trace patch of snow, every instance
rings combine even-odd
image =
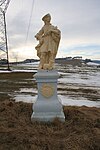
[[[12,70],[12,72],[32,72],[30,73],[34,72],[37,72],[37,70]]]
[[[100,102],[98,101],[91,101],[84,99],[80,97],[80,101],[79,99],[77,100],[74,99],[76,98],[72,99],[67,96],[58,95],[59,99],[62,104],[62,105],[67,106],[80,106],[95,107],[100,107]],[[22,101],[28,103],[35,103],[37,98],[37,94],[36,96],[27,95],[23,94],[19,94],[14,96],[14,100],[17,102]]]
[[[14,98],[12,98],[16,101],[14,102],[20,102],[20,101],[28,103],[35,103],[35,102],[37,98],[37,96],[33,96],[26,94],[28,95],[22,94],[17,94],[19,95],[14,95]]]
[[[94,101],[84,100],[86,99],[82,100],[82,98],[79,100],[72,99],[66,96],[59,95],[60,100],[62,104],[62,105],[67,106],[81,106],[94,107],[100,107],[100,102],[98,101]]]
[[[24,66],[28,67],[26,66],[30,67],[28,66],[32,67],[36,67],[37,68],[40,62],[40,61],[36,62],[28,63],[18,64],[18,66],[21,66],[26,67]]]
[[[59,72],[61,71],[57,72],[61,75],[67,75],[69,73]]]
[[[12,71],[0,70],[0,73],[10,73]]]
[[[87,65],[92,66],[100,66],[100,64],[92,62],[88,62]]]
[[[32,88],[21,88],[20,91],[20,93],[24,92],[25,93],[30,92],[28,93],[33,93],[37,94],[37,90]]]
[[[100,82],[98,82],[100,79],[100,72],[96,73],[92,74],[94,75],[84,75],[84,78],[82,75],[82,78],[80,74],[73,74],[75,73],[71,74],[71,72],[69,75],[63,76],[63,77],[58,79],[58,81],[59,83],[68,84],[68,83],[73,84],[78,84],[79,86],[83,85],[90,86],[99,86],[100,88]]]
[[[35,73],[38,71],[36,70],[16,70],[8,71],[0,70],[0,73],[10,73],[15,72],[13,73],[20,72],[25,72],[28,73],[26,72]]]
[[[25,63],[25,64],[30,65],[37,65],[41,62],[39,61],[35,62],[29,63]]]

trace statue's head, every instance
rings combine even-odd
[[[46,21],[49,22],[51,21],[51,15],[49,13],[45,15],[42,19],[45,23]]]

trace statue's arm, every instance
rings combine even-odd
[[[53,39],[57,44],[58,46],[61,38],[61,32],[58,28],[53,26],[51,29],[51,34]]]
[[[59,36],[61,35],[61,31],[57,28],[58,27],[52,26],[46,34],[47,35],[49,35],[53,33]]]
[[[57,29],[53,28],[55,29],[51,29],[51,32],[58,34],[61,34],[61,31],[60,30],[56,28]]]
[[[43,27],[35,36],[36,39],[39,40],[40,40],[44,32],[43,29]]]

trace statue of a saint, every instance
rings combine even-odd
[[[39,69],[45,69],[50,70],[54,68],[54,64],[56,55],[57,53],[60,40],[61,36],[61,33],[59,29],[51,24],[50,21],[51,21],[51,17],[50,14],[46,14],[42,19],[44,22],[44,26],[42,28],[35,36],[36,39],[39,40],[39,44],[34,48],[37,50],[37,55],[40,59]]]

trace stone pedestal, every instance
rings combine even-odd
[[[59,77],[59,73],[58,75],[57,71],[53,70],[47,71],[49,70],[40,70],[35,74],[34,78],[35,77],[38,87],[38,96],[36,101],[33,105],[33,113],[31,117],[32,122],[36,121],[51,122],[57,117],[58,118],[60,119],[58,120],[65,121],[65,117],[63,111],[61,102],[60,102],[58,97],[57,94],[57,80]]]

